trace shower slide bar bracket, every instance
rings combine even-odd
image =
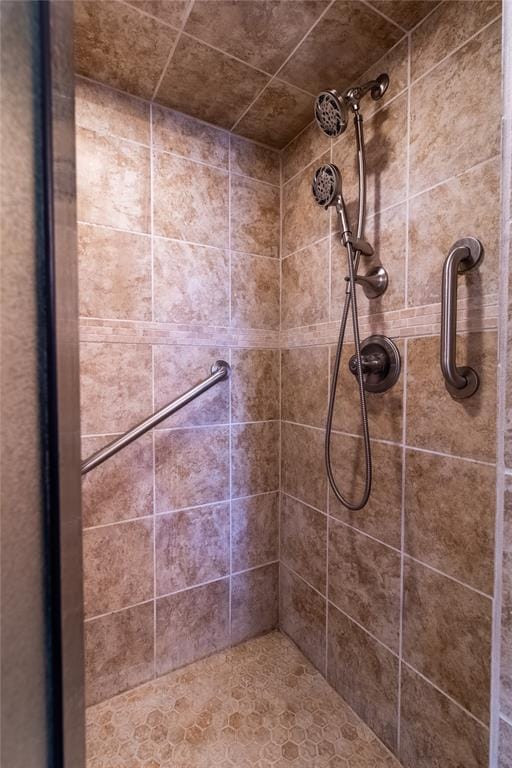
[[[212,365],[210,376],[199,383],[140,423],[93,454],[81,464],[81,474],[84,475],[99,465],[176,412],[222,380],[229,378],[231,371],[230,365],[226,361],[218,360]]]
[[[453,399],[465,399],[475,394],[479,386],[479,378],[477,372],[469,366],[458,367],[456,363],[457,354],[456,349],[457,321],[457,283],[458,275],[471,271],[478,267],[483,257],[483,247],[479,240],[473,237],[466,237],[455,242],[452,246],[443,266],[442,282],[440,365],[445,381],[446,388]]]

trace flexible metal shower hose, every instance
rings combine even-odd
[[[328,478],[332,489],[337,499],[350,510],[355,511],[362,509],[367,503],[370,495],[372,482],[372,464],[366,398],[362,368],[356,290],[356,276],[359,256],[354,251],[350,241],[344,242],[344,227],[340,225],[340,238],[347,250],[349,279],[341,321],[330,391],[327,417],[325,441],[325,461]],[[350,307],[352,307],[352,319],[357,371],[365,460],[365,480],[363,493],[360,499],[354,502],[346,498],[339,489],[334,476],[331,458],[331,440],[333,416],[347,321]],[[366,175],[362,121],[361,115],[357,113],[354,119],[358,152],[359,190],[359,201],[357,239],[361,239],[363,235],[366,201]]]

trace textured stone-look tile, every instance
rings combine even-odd
[[[227,358],[228,349],[203,346],[177,346],[155,345],[153,350],[154,358],[154,401],[155,409],[161,408],[210,375],[211,368],[217,360]],[[205,392],[197,399],[161,423],[157,428],[225,423],[229,422],[229,382],[224,380]]]
[[[283,350],[281,354],[282,418],[287,421],[291,421],[322,428],[325,424],[327,410],[329,363],[329,349],[326,345],[321,347],[306,347]]]
[[[154,606],[153,601],[85,622],[85,652],[86,702],[88,706],[109,698],[125,690],[141,684],[153,676],[154,664],[154,651],[153,647],[154,625],[153,618]]]
[[[153,511],[153,451],[151,434],[147,433],[86,475],[82,481],[82,517],[84,527],[100,525],[151,515]],[[106,437],[91,437],[82,439],[82,455],[84,459],[106,445],[110,439]]]
[[[278,421],[252,423],[232,426],[231,430],[232,444],[231,452],[232,468],[232,493],[234,497],[246,496],[264,492],[277,490],[279,485],[279,425]]]
[[[279,188],[234,174],[231,179],[231,247],[237,251],[278,258],[279,254],[280,224],[279,220],[280,210],[280,195]]]
[[[236,132],[248,138],[266,144],[271,147],[281,149],[293,139],[311,119],[313,108],[314,97],[276,78],[263,90],[247,112],[243,115],[235,127]]]
[[[371,116],[365,123],[365,131],[366,159],[368,171],[367,187],[367,213],[369,217],[383,209],[394,205],[404,200],[406,196],[407,93],[403,94]],[[343,136],[333,147],[333,161],[342,172],[344,197],[351,221],[356,223],[357,217],[356,213],[358,194],[357,158],[354,152],[354,134],[346,132]],[[381,219],[374,222],[373,236],[377,238],[379,247],[384,245],[389,234],[383,235],[387,230],[389,221],[393,218],[393,228],[399,228],[399,222],[394,219],[401,214],[397,213],[392,216],[387,211]],[[389,255],[382,252],[382,259],[385,266]],[[366,235],[371,242],[369,235],[371,231],[368,223]]]
[[[234,644],[271,630],[278,625],[278,593],[279,567],[276,562],[268,565],[245,572],[232,577],[231,594],[231,642]]]
[[[148,236],[113,230],[101,227],[78,224],[79,291],[80,315],[97,318],[143,320],[151,320],[151,242]]]
[[[406,229],[406,205],[402,204],[369,218],[366,226],[365,238],[374,249],[374,256],[370,259],[364,259],[360,269],[360,274],[366,274],[379,264],[384,266],[388,274],[388,287],[383,295],[372,299],[367,298],[362,289],[358,290],[357,301],[360,316],[379,314],[388,311],[401,309],[405,307]],[[331,319],[338,319],[341,315],[345,297],[347,268],[346,263],[346,251],[340,240],[339,231],[332,236],[331,253]]]
[[[509,723],[502,719],[500,719],[499,728],[499,745],[498,768],[512,768],[512,727]]]
[[[102,614],[151,599],[153,595],[153,544],[152,540],[153,524],[151,520],[137,520],[85,530],[83,537],[84,561],[84,608],[86,617]]]
[[[148,145],[150,141],[150,108],[147,102],[93,82],[77,77],[75,81],[75,117],[76,125],[96,132],[109,134]]]
[[[161,512],[224,500],[229,497],[229,429],[225,427],[206,427],[194,429],[159,430],[154,433],[155,450],[156,511]]]
[[[408,30],[415,26],[438,4],[438,0],[372,0],[371,4],[377,9],[393,20],[403,28]]]
[[[232,572],[240,571],[273,561],[278,558],[279,529],[279,495],[275,492],[234,500],[231,505],[231,542]]]
[[[224,170],[176,157],[166,153],[154,152],[153,206],[155,234],[171,238],[190,241],[219,248],[228,246],[228,175]]]
[[[494,552],[494,532],[496,473],[492,467],[421,452],[408,451],[406,460],[405,535],[405,550],[412,556],[488,594],[492,594],[493,588]]]
[[[128,4],[133,6],[177,28],[179,28],[183,22],[185,13],[188,7],[189,3],[185,0],[127,0]]]
[[[225,503],[188,510],[179,511],[155,517],[156,595],[163,595],[180,590],[227,575],[229,571],[229,505]]]
[[[181,35],[170,63],[167,68],[155,98],[157,102],[225,128],[231,128],[239,117],[269,80],[268,76],[227,55],[185,35]]]
[[[280,571],[279,596],[279,615],[280,627],[297,645],[305,655],[317,669],[323,672],[325,665],[325,639],[326,605],[325,599],[301,579],[282,565]]]
[[[148,233],[150,220],[150,162],[149,149],[111,136],[101,134],[79,127],[76,134],[77,148],[77,216],[80,221]]]
[[[400,758],[405,768],[431,768],[434,764],[446,768],[486,768],[488,764],[488,731],[473,718],[407,667],[403,664],[402,671],[401,715],[401,743]]]
[[[441,301],[441,276],[443,264],[453,244],[460,238],[470,236],[476,237],[482,242],[484,249],[484,259],[476,270],[467,273],[458,277],[458,295],[478,302],[482,296],[498,291],[499,271],[499,192],[500,176],[498,160],[491,160],[412,199],[409,205],[408,302],[410,306],[435,303]]]
[[[281,78],[314,94],[326,88],[335,88],[342,90],[361,74],[361,61],[365,61],[369,65],[377,60],[401,38],[402,32],[393,24],[361,3],[346,2],[339,0],[329,9],[292,56],[280,73]],[[337,51],[337,56],[328,55],[333,51]]]
[[[154,254],[154,303],[155,321],[162,322],[203,324],[227,326],[229,321],[229,262],[228,253],[224,250],[157,238],[155,238],[153,246]]]
[[[328,153],[314,163],[308,166],[291,180],[283,186],[282,197],[282,221],[283,257],[321,239],[329,234],[329,213],[316,204],[312,195],[311,186],[315,171],[321,165],[330,161]]]
[[[320,510],[325,510],[327,485],[324,464],[324,430],[315,429],[284,422],[281,429],[281,475],[282,489],[290,495],[296,497]]]
[[[500,54],[501,26],[498,20],[433,70],[430,74],[411,87],[410,192],[418,192],[496,155],[499,151],[501,102],[499,89],[495,84],[499,82],[501,61]],[[476,78],[489,97],[483,102],[473,86]],[[451,103],[450,111],[443,108],[445,103]]]
[[[391,546],[400,548],[400,526],[402,475],[402,460],[401,449],[397,446],[372,442],[373,478],[371,496],[364,510],[353,512],[339,502],[330,489],[330,514]],[[348,499],[354,501],[362,496],[365,467],[362,439],[334,433],[332,436],[331,451],[334,476],[339,489]]]
[[[391,653],[333,606],[329,604],[328,631],[328,653],[327,678],[330,684],[391,750],[396,750],[398,689],[398,658]]]
[[[281,503],[280,534],[280,553],[282,562],[301,575],[310,584],[325,595],[326,581],[327,531],[327,519],[325,515],[284,494]]]
[[[280,185],[280,166],[281,162],[279,152],[232,134],[230,137],[230,168],[232,172],[246,176],[278,186]]]
[[[231,354],[231,364],[232,368],[231,383],[231,398],[232,422],[262,421],[279,419],[279,377],[280,355],[279,350],[264,349],[232,349]]]
[[[150,99],[157,84],[177,35],[176,31],[141,13],[126,4],[108,0],[101,2],[80,0],[74,4],[74,43],[75,65],[78,73],[141,97]]]
[[[285,182],[309,165],[314,159],[323,155],[329,150],[331,141],[318,126],[315,119],[308,126],[285,147],[282,154],[282,163],[283,181]]]
[[[92,434],[106,434],[124,432],[152,413],[151,382],[151,346],[144,344],[130,344],[82,342],[80,348],[81,431],[83,435]]]
[[[483,722],[487,723],[489,719],[490,662],[491,648],[492,604],[490,599],[406,558],[404,580],[403,656],[405,660]]]
[[[231,253],[231,319],[232,325],[238,328],[248,328],[274,330],[279,329],[279,299],[280,265],[277,259],[238,253]]]
[[[459,364],[468,364],[476,370],[480,379],[480,387],[470,399],[454,400],[446,390],[439,363],[439,337],[431,337],[408,340],[407,402],[407,441],[408,445],[449,453],[464,457],[494,462],[495,452],[496,390],[496,334],[492,332],[457,335],[457,351]]]
[[[370,67],[359,79],[360,82],[365,82],[369,80],[376,79],[381,73],[387,73],[389,77],[389,84],[385,93],[379,100],[375,101],[370,98],[364,105],[364,114],[365,118],[369,117],[373,112],[381,108],[384,104],[393,99],[400,93],[407,88],[408,80],[408,58],[409,52],[408,39],[405,37],[398,43],[375,64]]]
[[[329,534],[329,600],[364,627],[393,651],[398,652],[400,617],[400,554],[339,522],[333,520],[330,525]]]
[[[87,711],[87,740],[88,768],[119,768],[120,764],[136,768],[162,765],[179,765],[188,768],[211,767],[234,768],[275,765],[281,768],[290,764],[306,768],[330,764],[334,768],[347,768],[349,759],[351,768],[398,768],[398,762],[328,684],[291,641],[279,632],[271,632],[226,651],[196,662],[185,670],[177,670],[125,694],[91,708]]]
[[[325,0],[307,0],[301,3],[291,4],[285,0],[270,1],[250,0],[240,3],[235,0],[218,0],[214,4],[207,0],[198,0],[194,4],[185,27],[186,32],[256,67],[272,74],[278,69],[329,3]]]
[[[327,238],[283,259],[282,264],[281,313],[281,327],[285,329],[315,324],[328,321],[329,317],[329,239]]]
[[[179,112],[161,107],[154,103],[152,110],[153,145],[158,148],[174,154],[182,156],[192,160],[196,160],[227,169],[229,156],[229,136],[227,132],[206,124]]]
[[[156,603],[156,672],[162,674],[172,669],[178,668],[225,648],[229,642],[229,579],[224,579],[158,599]]]
[[[412,33],[411,44],[411,80],[415,80],[433,67],[451,51],[463,43],[501,13],[501,2],[484,0],[473,2],[469,0],[448,0],[439,4],[435,11]]]
[[[502,576],[502,603],[501,626],[501,661],[500,672],[501,680],[500,703],[502,714],[508,718],[512,718],[512,479],[506,474],[505,479],[503,545]]]
[[[367,411],[371,437],[400,443],[402,439],[403,402],[404,375],[402,374],[394,386],[384,393],[367,393],[366,397]],[[343,432],[362,435],[362,426],[357,378],[348,370],[348,361],[355,352],[355,346],[351,343],[345,343],[340,368],[334,409],[333,422],[334,429]],[[402,339],[394,339],[403,361],[404,357],[404,344]],[[335,362],[336,349],[331,347],[331,380]]]

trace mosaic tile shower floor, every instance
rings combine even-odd
[[[87,715],[87,768],[321,768],[398,768],[399,764],[289,640],[277,631],[195,663],[89,708]]]

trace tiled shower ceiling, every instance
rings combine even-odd
[[[145,99],[151,100],[277,148],[282,148],[311,120],[314,95],[323,88],[348,86],[377,61],[413,26],[437,4],[437,0],[374,0],[370,3],[356,0],[168,0],[79,0],[75,4],[75,58],[77,73]]]

